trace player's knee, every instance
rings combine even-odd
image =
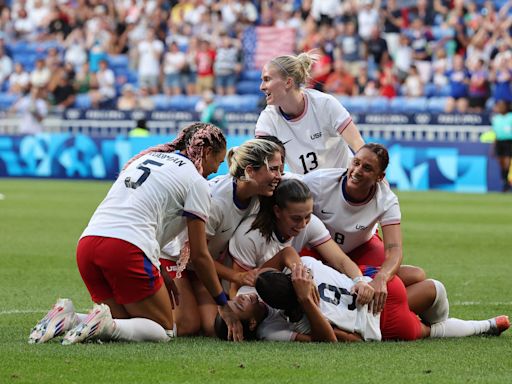
[[[401,279],[404,283],[405,286],[409,286],[423,281],[426,279],[426,273],[422,268],[415,266],[403,265],[405,266],[401,266],[398,274]]]

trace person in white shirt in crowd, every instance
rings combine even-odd
[[[20,116],[19,129],[19,134],[33,134],[42,133],[44,129],[43,119],[48,115],[48,103],[44,96],[45,92],[41,87],[29,86],[25,95],[16,102],[10,109],[15,112]]]
[[[32,86],[44,89],[48,84],[51,76],[51,72],[43,58],[38,58],[36,62],[34,70],[30,74],[30,81]]]
[[[206,234],[208,241],[208,249],[214,260],[217,273],[222,280],[235,282],[240,285],[253,285],[254,271],[233,271],[230,267],[230,260],[227,256],[227,247],[230,239],[242,220],[246,217],[257,212],[260,196],[271,196],[282,177],[283,157],[279,145],[264,139],[252,139],[237,147],[232,149],[228,153],[229,174],[210,179],[210,190],[212,197],[212,205],[206,228]],[[185,231],[176,240],[162,248],[161,263],[174,279],[180,293],[180,302],[175,309],[175,315],[178,335],[193,335],[201,332],[206,336],[214,336],[213,323],[217,312],[215,302],[201,281],[197,278],[195,268],[187,261],[188,247],[188,238]]]
[[[198,276],[219,306],[219,311],[229,324],[236,341],[241,334],[241,325],[227,305],[227,298],[216,275],[212,258],[207,247],[205,229],[211,206],[211,198],[206,176],[217,171],[226,154],[226,142],[221,130],[213,125],[194,123],[183,130],[174,141],[144,150],[127,162],[106,197],[96,210],[79,240],[77,248],[77,264],[83,280],[95,304],[89,315],[76,314],[70,300],[59,300],[51,311],[34,327],[29,337],[29,343],[43,343],[65,332],[63,345],[79,343],[89,340],[166,341],[175,336],[171,299],[177,292],[174,285],[160,265],[159,258],[161,248],[184,230],[188,230],[190,254]]]
[[[98,88],[90,91],[91,102],[93,107],[96,108],[106,105],[112,102],[116,95],[115,84],[115,76],[113,71],[109,68],[107,60],[102,59],[99,64],[99,69],[95,75]]]
[[[30,84],[30,77],[29,73],[24,70],[23,64],[17,62],[14,67],[14,71],[9,77],[9,87],[8,92],[15,94],[21,94],[25,92],[29,88]]]
[[[303,88],[310,76],[310,69],[317,57],[314,53],[302,53],[297,56],[279,56],[269,61],[262,70],[260,90],[266,95],[267,107],[261,113],[256,124],[255,137],[269,135],[278,137],[285,144],[287,155],[287,164],[292,172],[300,174],[306,174],[317,169],[333,167],[344,167],[348,165],[353,151],[357,151],[364,143],[362,138],[349,113],[333,96],[311,89]]]
[[[181,80],[181,72],[187,64],[185,52],[180,51],[177,43],[175,41],[171,41],[167,52],[165,52],[163,60],[163,72],[165,80],[164,83],[164,92],[168,95],[179,95],[183,93],[184,85]]]
[[[0,45],[0,87],[4,81],[6,81],[13,72],[14,67],[13,64],[12,59],[6,54],[5,49],[3,45]]]
[[[158,89],[160,70],[160,63],[164,48],[163,42],[156,38],[155,29],[149,28],[146,33],[145,39],[139,42],[136,48],[137,51],[138,65],[139,85],[148,87],[150,94],[154,94],[158,93]]]

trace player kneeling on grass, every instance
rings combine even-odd
[[[229,324],[231,333],[234,339],[241,337],[241,325],[227,305],[227,298],[216,275],[213,261],[207,247],[205,231],[205,223],[209,216],[211,201],[210,192],[206,178],[209,174],[216,172],[226,153],[226,141],[220,129],[212,125],[200,123],[194,123],[184,129],[172,142],[150,148],[138,154],[127,163],[105,198],[96,210],[77,245],[77,262],[80,273],[92,299],[96,303],[88,315],[77,315],[70,300],[59,300],[52,310],[32,329],[28,343],[42,343],[65,332],[63,344],[73,344],[89,340],[166,341],[175,336],[172,303],[168,290],[177,293],[164,270],[159,271],[160,264],[159,259],[161,248],[186,228],[190,242],[190,259],[194,264],[198,276],[218,305],[218,309]]]
[[[263,301],[254,293],[237,296],[230,304],[242,320],[246,339],[252,337],[265,340],[284,341],[312,341],[413,340],[429,337],[434,338],[463,337],[475,335],[499,335],[510,327],[508,316],[499,316],[488,320],[476,321],[467,321],[448,317],[448,301],[443,284],[434,280],[427,280],[419,283],[418,292],[423,292],[423,299],[426,310],[423,317],[429,319],[430,325],[423,323],[408,307],[406,290],[398,276],[388,282],[388,298],[381,314],[375,314],[365,305],[358,304],[352,289],[354,282],[345,275],[310,257],[302,257],[300,262],[295,264],[290,275],[271,269],[262,270],[256,281],[256,290]],[[221,318],[217,317],[215,326],[217,335],[226,340],[227,328]],[[315,299],[313,286],[318,289],[320,300]]]

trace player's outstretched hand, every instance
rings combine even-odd
[[[226,323],[228,327],[228,340],[239,341],[243,341],[243,328],[241,322],[229,306],[230,305],[224,305],[218,307],[219,314]]]

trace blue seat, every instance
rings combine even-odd
[[[360,113],[366,113],[371,112],[370,105],[371,98],[370,97],[362,96],[355,96],[346,99],[346,104],[345,106],[349,112]]]
[[[262,94],[259,88],[260,84],[260,81],[256,81],[244,80],[243,81],[239,81],[236,86],[236,87],[237,94],[244,95],[248,95],[246,94],[253,95],[260,95]]]
[[[220,96],[216,97],[215,101],[218,107],[222,109],[226,112],[254,112],[258,110],[258,104],[260,97],[255,95],[231,95],[227,96]]]
[[[118,54],[120,55],[108,55],[107,58],[109,65],[109,67],[117,73],[119,69],[120,70],[124,70],[128,71],[129,69],[129,60],[127,55],[123,54]]]
[[[155,107],[156,110],[165,110],[170,109],[171,101],[171,97],[167,95],[163,94],[155,94],[157,95],[152,95],[151,98],[153,100]]]
[[[390,103],[388,98],[384,97],[375,97],[370,100],[370,111],[374,113],[381,113],[388,112],[390,109]]]
[[[195,111],[195,107],[199,100],[200,100],[200,96],[191,96],[181,95],[172,96],[168,97],[169,101],[168,107],[169,109],[185,111],[191,111],[189,112]]]
[[[445,111],[445,108],[448,97],[433,97],[429,99],[427,99],[427,110],[432,113],[441,113]]]
[[[392,111],[398,113],[412,113],[425,112],[427,109],[427,98],[423,97],[396,97],[391,100],[390,105]]]
[[[433,83],[430,82],[425,84],[424,89],[425,96],[429,98],[433,96],[436,96],[437,92],[437,86]]]
[[[9,108],[16,102],[19,97],[19,95],[12,94],[6,93],[0,93],[0,110],[4,110]]]
[[[241,80],[257,81],[260,82],[261,80],[261,71],[259,70],[245,70],[241,72]]]
[[[81,93],[83,94],[77,94],[75,100],[74,107],[76,108],[83,109],[87,109],[91,108],[92,104],[90,96],[86,93]]]

